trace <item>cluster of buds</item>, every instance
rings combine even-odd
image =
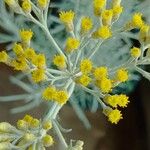
[[[29,150],[38,149],[45,150],[45,147],[49,147],[53,145],[54,142],[52,136],[46,133],[52,128],[52,126],[51,122],[47,121],[41,121],[29,115],[26,115],[22,120],[18,120],[17,125],[17,127],[15,127],[10,124],[6,122],[4,122],[0,123],[0,149],[4,150],[15,149],[24,149]]]
[[[12,8],[13,11],[20,14],[26,13],[24,14],[30,14],[32,10],[33,4],[30,0],[24,0],[19,3],[18,2],[17,0],[5,0],[5,3]],[[40,10],[44,10],[47,6],[48,4],[48,0],[37,0],[37,4],[36,4],[37,6]]]

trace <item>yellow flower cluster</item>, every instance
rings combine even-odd
[[[75,38],[69,37],[66,42],[66,47],[65,48],[66,52],[68,52],[69,53],[74,51],[74,50],[78,49],[80,45],[80,41],[79,40]]]
[[[49,147],[49,146],[53,145],[54,142],[52,136],[51,136],[47,134],[48,130],[50,130],[52,128],[52,124],[49,120],[48,122],[47,120],[42,122],[35,118],[34,118],[30,115],[25,115],[23,119],[19,120],[18,119],[17,125],[18,129],[22,131],[22,134],[24,131],[24,134],[19,143],[18,142],[18,146],[21,146],[27,144],[30,146],[27,148],[32,150],[32,146],[33,146],[32,144],[35,140],[40,138],[43,146],[45,147]],[[39,127],[40,128],[44,131],[42,137],[39,133],[38,135],[39,131]]]
[[[69,97],[67,92],[63,90],[58,90],[54,87],[48,87],[44,89],[42,93],[43,100],[44,99],[50,101],[48,100],[52,100],[55,101],[62,105],[66,103]]]
[[[45,70],[46,66],[46,59],[44,54],[36,54],[35,50],[33,48],[29,47],[30,45],[30,41],[32,37],[33,33],[31,30],[20,30],[20,33],[21,43],[15,43],[13,46],[13,52],[15,53],[16,57],[14,58],[9,57],[7,53],[4,51],[0,52],[0,62],[3,62],[11,66],[16,70],[25,71],[31,71],[32,78],[34,82],[40,82],[45,80],[46,78]],[[24,45],[24,43],[28,43],[28,45]]]
[[[29,115],[25,115],[25,117],[23,119],[19,120],[18,119],[17,126],[18,128],[22,130],[26,130],[30,128],[37,128],[40,124],[39,120],[35,118],[33,118],[33,117]]]
[[[110,95],[105,97],[104,99],[105,103],[110,105],[111,106],[116,108],[118,106],[123,107],[127,107],[128,102],[129,104],[128,97],[126,95],[122,94],[120,95]]]

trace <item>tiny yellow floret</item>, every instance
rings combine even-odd
[[[24,52],[22,45],[20,44],[15,43],[13,47],[13,49],[14,53],[18,56],[22,55]]]
[[[39,127],[40,123],[41,122],[37,119],[33,118],[30,123],[30,127],[35,128]]]
[[[119,119],[122,119],[123,118],[121,113],[122,112],[117,109],[113,110],[110,110],[108,114],[108,119],[111,123],[116,124],[121,120]]]
[[[45,9],[47,5],[48,1],[46,0],[38,0],[37,2],[39,7],[42,9]]]
[[[66,67],[66,63],[65,59],[63,55],[55,55],[53,59],[54,66],[55,64],[57,67],[62,69]]]
[[[7,62],[9,57],[7,53],[5,52],[7,51],[1,51],[0,54],[0,62],[6,63]]]
[[[53,145],[54,142],[52,136],[48,135],[45,135],[42,139],[43,144],[45,147],[49,147]]]
[[[80,41],[79,40],[75,38],[69,37],[66,42],[66,49],[65,47],[66,52],[70,52],[74,51],[74,50],[79,48],[80,44]]]
[[[137,58],[141,56],[141,52],[140,48],[134,47],[130,50],[132,51],[130,52],[132,57],[135,58]]]
[[[118,69],[116,73],[116,80],[120,82],[124,82],[128,80],[129,76],[128,78],[128,71],[126,69],[122,68],[120,69]]]
[[[60,19],[63,23],[68,24],[72,24],[75,14],[74,12],[70,10],[71,11],[61,11],[59,14]]]
[[[118,96],[116,95],[108,95],[110,96],[106,96],[104,99],[105,103],[115,108],[117,107],[118,103]]]
[[[30,115],[25,115],[23,119],[25,121],[28,123],[32,123],[31,122],[33,119],[34,118]]]
[[[123,94],[119,95],[118,96],[118,104],[119,106],[125,108],[123,107],[127,107],[128,102],[129,104],[129,99],[128,101],[129,97]]]
[[[60,104],[63,105],[66,103],[69,97],[67,91],[62,90],[58,90],[60,91],[57,91],[55,100]]]
[[[46,65],[46,59],[44,54],[39,54],[35,55],[36,56],[32,59],[32,63],[39,68],[44,68]]]
[[[101,12],[105,6],[106,4],[106,0],[94,0],[93,3],[94,14],[97,16],[100,16]]]
[[[113,10],[111,9],[109,10],[104,10],[102,13],[102,22],[104,26],[108,26],[111,25],[112,18],[113,14]]]
[[[18,57],[15,61],[14,59],[11,63],[11,66],[15,68],[13,69],[20,71],[24,71],[28,69],[28,65],[25,58],[21,56],[22,57]]]
[[[89,17],[83,17],[81,21],[81,33],[85,33],[91,30],[93,26],[93,23],[91,18]]]
[[[109,27],[107,26],[104,26],[100,27],[97,31],[97,35],[99,38],[106,39],[112,36],[112,33]]]
[[[27,43],[30,42],[31,39],[33,35],[33,32],[31,30],[27,30],[23,29],[24,30],[20,30],[19,33],[20,37],[22,41],[23,42]]]
[[[112,81],[109,79],[105,77],[101,78],[101,79],[96,81],[96,84],[100,89],[103,93],[109,93],[112,89]]]
[[[141,28],[144,22],[143,22],[142,18],[142,14],[140,13],[136,13],[133,15],[132,22],[133,26],[137,28]]]
[[[107,77],[108,75],[108,68],[106,67],[98,67],[97,69],[96,67],[93,73],[95,78],[96,79],[98,80],[104,77]]]
[[[30,13],[32,8],[30,0],[24,0],[22,3],[22,8],[25,13]]]
[[[45,70],[46,69],[37,69],[33,71],[32,72],[32,80],[37,83],[45,80],[46,79]]]
[[[26,48],[24,52],[26,59],[27,59],[32,61],[32,59],[33,61],[36,56],[35,50],[32,48],[27,48],[27,50]]]
[[[84,86],[88,86],[91,81],[91,78],[86,75],[82,75],[79,79],[79,83]]]
[[[54,87],[48,87],[44,89],[42,93],[42,95],[43,99],[48,100],[54,100],[56,97],[56,88]]]
[[[43,125],[43,129],[48,130],[50,130],[52,128],[52,124],[51,121],[44,121]]]
[[[83,59],[82,61],[81,59],[80,68],[80,69],[83,74],[87,74],[91,72],[92,70],[92,61],[91,61],[88,59]]]
[[[18,120],[17,123],[17,125],[18,129],[25,130],[28,128],[28,123],[26,121],[22,120]]]

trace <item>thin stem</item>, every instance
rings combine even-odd
[[[68,146],[59,128],[57,125],[57,124],[53,119],[52,124],[53,122],[53,126],[58,136],[58,137],[66,150],[68,148]]]
[[[91,59],[95,54],[98,50],[101,45],[102,45],[103,41],[99,42],[98,40],[98,42],[94,48],[92,51],[91,49],[91,53],[86,57],[89,59]]]

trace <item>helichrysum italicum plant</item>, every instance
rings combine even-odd
[[[56,141],[52,136],[48,134],[49,129],[54,129],[56,132],[61,142],[66,150],[76,150],[83,149],[83,141],[77,141],[74,145],[72,140],[68,145],[63,137],[61,131],[60,126],[57,120],[57,116],[61,108],[70,100],[73,105],[77,104],[72,99],[76,89],[82,90],[92,95],[98,102],[101,105],[103,114],[105,115],[112,124],[117,124],[123,117],[120,108],[126,108],[129,102],[129,97],[124,94],[114,94],[115,88],[129,80],[130,76],[130,71],[136,70],[149,80],[150,80],[150,73],[143,70],[140,66],[150,64],[150,26],[143,19],[142,13],[135,13],[132,18],[128,20],[119,29],[113,29],[114,25],[119,19],[124,10],[120,0],[112,0],[111,5],[105,0],[93,0],[91,3],[93,10],[90,15],[83,15],[78,24],[79,27],[74,23],[77,15],[73,10],[64,10],[60,11],[59,16],[60,21],[64,25],[68,35],[63,45],[59,46],[53,37],[47,25],[47,17],[50,0],[37,0],[35,4],[29,0],[18,1],[14,0],[5,0],[6,5],[8,5],[12,11],[27,18],[29,20],[41,28],[45,34],[47,39],[56,51],[57,52],[50,61],[42,51],[38,51],[32,47],[32,39],[35,35],[33,31],[29,28],[19,29],[19,40],[14,42],[12,48],[12,52],[10,53],[4,50],[0,53],[0,62],[4,63],[12,67],[16,70],[21,71],[28,76],[31,81],[36,85],[43,83],[34,94],[25,95],[26,99],[31,100],[35,97],[41,100],[37,102],[45,101],[52,104],[47,113],[43,118],[39,120],[27,114],[23,119],[17,121],[17,128],[3,121],[0,125],[0,149],[23,149],[31,150],[44,149],[53,145]],[[130,47],[129,54],[129,59],[120,65],[114,66],[108,66],[104,61],[102,65],[97,65],[93,59],[93,57],[98,53],[102,53],[99,50],[101,46],[106,45],[110,40],[123,33],[127,33],[134,28],[139,30],[137,37],[142,47]],[[28,92],[36,90],[34,88],[27,86],[24,82],[19,81],[20,86]],[[16,79],[11,79],[16,83]],[[33,102],[33,107],[35,106],[34,101]],[[17,96],[16,99],[20,99]],[[26,106],[20,108],[22,109]]]

